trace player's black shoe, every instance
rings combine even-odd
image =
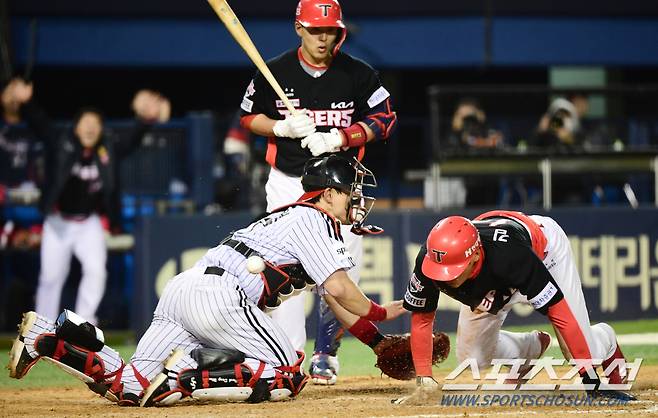
[[[23,318],[21,323],[18,327],[18,335],[9,353],[9,361],[7,368],[10,373],[10,377],[17,379],[20,379],[25,376],[33,365],[38,361],[40,357],[32,358],[25,347],[24,339],[34,324],[37,318],[37,314],[31,311],[23,314]]]
[[[602,398],[613,399],[618,400],[623,402],[634,401],[638,399],[631,394],[622,391],[601,389],[600,387],[601,383],[600,379],[598,377],[594,378],[589,377],[589,375],[584,375],[586,376],[582,376],[582,383],[585,385],[594,385],[594,388],[587,390],[588,395],[594,398]]]

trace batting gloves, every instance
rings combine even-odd
[[[315,123],[305,112],[305,110],[301,110],[298,114],[288,116],[286,119],[277,121],[273,127],[273,134],[278,137],[297,138],[304,138],[314,133],[316,129]]]
[[[325,153],[336,152],[344,145],[344,137],[338,129],[334,128],[329,132],[317,132],[308,136],[301,141],[302,148],[308,148],[315,157]]]

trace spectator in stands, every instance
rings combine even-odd
[[[47,117],[32,101],[32,88],[27,88],[14,93],[12,100],[18,102],[29,125],[45,142],[47,180],[42,191],[41,207],[45,217],[41,250],[41,269],[36,298],[36,311],[44,316],[55,317],[60,310],[61,291],[69,272],[71,258],[74,254],[82,265],[82,275],[75,307],[75,312],[97,323],[96,312],[105,290],[107,252],[100,214],[108,215],[112,231],[119,227],[117,179],[118,161],[140,145],[143,135],[155,121],[165,122],[169,117],[170,107],[168,100],[155,92],[144,90],[137,93],[132,104],[138,120],[130,136],[126,138],[115,138],[104,132],[102,113],[92,108],[83,108],[74,119],[71,132],[61,136]]]

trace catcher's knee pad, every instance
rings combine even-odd
[[[292,399],[302,391],[310,377],[304,371],[302,367],[304,359],[304,352],[298,351],[298,359],[296,363],[291,366],[282,366],[275,369],[275,377],[270,382],[270,401],[279,401]]]

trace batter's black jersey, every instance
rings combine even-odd
[[[465,281],[459,288],[451,288],[443,282],[432,280],[422,273],[421,266],[427,250],[424,244],[416,258],[415,267],[404,297],[404,308],[410,311],[429,312],[437,309],[440,291],[470,307],[472,311],[478,310],[495,314],[506,304],[517,291],[526,296],[535,309],[545,314],[548,307],[560,301],[564,296],[544,264],[533,251],[528,231],[519,223],[507,218],[490,218],[483,221],[473,221],[479,232],[484,252],[484,259],[478,276]]]
[[[339,52],[324,73],[316,77],[306,72],[300,62],[297,49],[293,49],[267,62],[268,66],[294,107],[311,111],[318,132],[327,132],[334,128],[346,128],[363,119],[375,108],[389,98],[389,93],[382,85],[375,70],[366,63],[347,54]],[[241,106],[243,116],[263,114],[272,119],[283,119],[290,113],[261,73],[257,72],[246,91]],[[301,176],[305,162],[313,156],[309,150],[300,146],[301,138],[270,138],[266,158],[269,164],[290,175]],[[340,153],[350,158],[359,154],[359,148],[351,148]]]

